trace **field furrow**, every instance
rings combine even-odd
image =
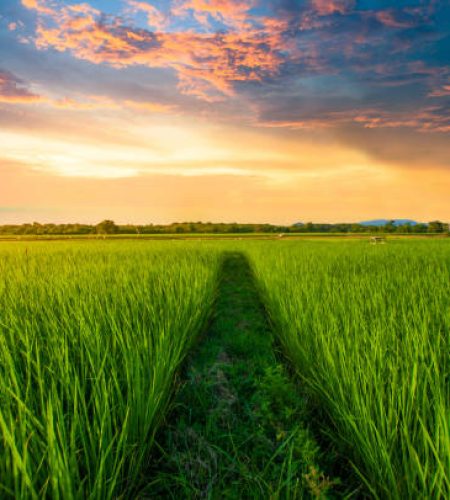
[[[163,451],[160,459],[149,474],[151,479],[146,491],[149,498],[287,498],[293,499],[332,495],[338,482],[324,473],[319,464],[325,460],[330,465],[330,456],[325,459],[313,437],[307,423],[306,403],[298,387],[290,380],[284,367],[277,358],[273,348],[274,338],[258,293],[255,281],[246,258],[238,252],[226,252],[223,258],[216,301],[211,322],[203,338],[188,359],[169,424],[161,430],[159,444]]]

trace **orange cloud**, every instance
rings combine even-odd
[[[99,109],[120,109],[120,104],[107,97],[103,96],[85,96],[80,99],[76,99],[69,97],[65,97],[61,99],[48,100],[48,103],[57,108],[79,111]]]
[[[86,111],[102,109],[113,109],[118,110],[128,108],[143,113],[167,113],[174,110],[175,106],[156,102],[140,101],[130,99],[122,100],[115,100],[106,96],[92,95],[90,96],[84,96],[77,98],[66,97],[61,99],[46,99],[42,98],[45,103],[57,108],[76,111]]]
[[[41,103],[45,101],[40,96],[36,96],[30,95],[32,96],[20,95],[9,96],[7,95],[1,95],[0,93],[0,103],[13,104],[32,104]]]
[[[158,113],[167,113],[172,111],[176,108],[172,105],[168,105],[154,102],[140,101],[130,100],[126,100],[122,102],[126,106],[134,110],[143,112]]]
[[[267,121],[257,122],[256,125],[261,127],[268,128],[285,128],[294,130],[311,129],[323,129],[331,127],[335,124],[331,120],[325,119],[321,120],[317,119],[312,119],[308,120],[301,120],[279,121]]]
[[[208,100],[216,100],[221,96],[234,94],[233,83],[240,81],[257,81],[264,77],[276,74],[283,61],[282,52],[286,47],[282,35],[281,27],[268,23],[262,24],[262,28],[247,26],[224,33],[194,33],[190,31],[166,32],[155,32],[123,26],[118,18],[109,21],[101,20],[101,13],[85,4],[80,6],[67,6],[41,17],[37,30],[36,44],[38,48],[52,47],[59,51],[71,51],[76,57],[97,64],[106,63],[118,68],[133,65],[142,65],[154,68],[172,68],[178,73],[180,91]],[[191,0],[177,8],[182,9],[192,5],[197,9],[211,9],[206,12],[218,12],[221,16],[234,15],[231,6],[236,6],[239,17],[244,11],[244,2],[236,0]],[[142,8],[142,2],[133,5]],[[245,2],[247,10],[250,3]]]
[[[54,10],[47,6],[45,0],[22,0],[22,5],[27,8],[30,9],[37,11],[38,13],[50,15],[54,14],[55,12]]]
[[[355,3],[354,0],[312,0],[312,4],[313,10],[317,12],[320,15],[330,15],[336,13],[344,14],[353,8]]]

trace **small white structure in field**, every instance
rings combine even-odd
[[[386,238],[384,237],[376,236],[372,236],[370,239],[370,243],[373,244],[385,244],[386,242]]]

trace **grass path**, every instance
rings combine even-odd
[[[337,481],[329,480],[317,464],[324,459],[306,424],[307,417],[304,400],[277,359],[273,347],[273,336],[258,294],[251,270],[245,257],[237,253],[227,253],[224,258],[219,281],[214,314],[207,333],[189,357],[168,425],[162,430],[159,438],[162,454],[151,475],[154,479],[143,494],[144,497],[173,498],[275,498],[334,497],[333,489]]]

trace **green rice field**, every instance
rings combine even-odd
[[[450,498],[450,241],[404,242],[376,246],[346,243],[297,245],[289,243],[269,250],[261,247],[250,252],[279,339],[287,355],[317,406],[325,413],[323,424],[329,437],[349,460],[366,486],[369,494],[381,498]]]
[[[424,240],[390,239],[384,245],[370,245],[366,239],[235,241],[0,241],[0,498],[112,499],[119,498],[450,498],[450,238]]]

